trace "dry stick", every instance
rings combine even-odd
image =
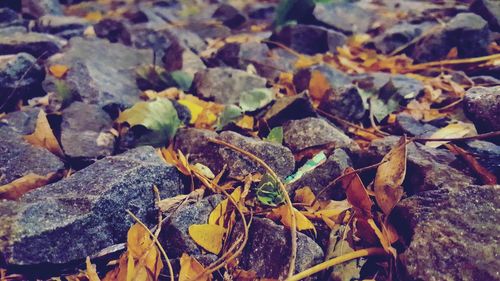
[[[153,237],[154,241],[157,245],[165,260],[166,260],[169,271],[171,281],[174,281],[174,276],[173,269],[167,254],[155,235],[151,232],[149,228],[136,216],[129,210],[126,210],[127,213],[148,232],[149,235]]]
[[[425,69],[431,66],[451,65],[460,64],[466,64],[475,63],[492,60],[500,59],[500,54],[495,54],[493,55],[485,56],[481,57],[464,59],[459,59],[447,60],[437,61],[425,63],[414,65],[409,67],[410,70],[416,70]]]
[[[463,141],[467,140],[486,139],[495,137],[500,136],[500,131],[495,131],[493,132],[492,132],[471,136],[455,138],[425,138],[417,137],[409,139],[409,143],[414,141],[418,142],[431,141]]]
[[[251,153],[233,145],[224,141],[212,138],[210,138],[209,141],[218,144],[223,145],[250,158],[259,164],[266,169],[269,174],[277,181],[279,186],[281,190],[284,195],[286,204],[288,205],[291,217],[291,255],[289,260],[289,264],[288,277],[292,276],[295,270],[295,263],[297,252],[297,238],[296,219],[293,206],[285,186],[284,185],[281,180],[271,168],[262,160],[258,157]]]
[[[301,272],[286,279],[285,281],[298,281],[328,268],[344,262],[362,257],[378,255],[386,255],[386,251],[382,248],[378,248],[374,247],[375,248],[370,248],[354,251],[349,253],[329,260],[319,264]]]
[[[372,132],[368,130],[367,129],[355,124],[340,118],[336,116],[326,112],[320,109],[316,109],[317,112],[327,117],[344,124],[368,133],[375,135],[379,134],[381,133],[376,132]],[[388,136],[388,134],[387,133],[383,133],[382,136]]]
[[[261,42],[273,44],[283,49],[296,56],[297,57],[303,56],[303,55],[299,53],[287,46],[279,42],[274,41],[265,39],[261,41]]]

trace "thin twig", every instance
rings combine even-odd
[[[369,100],[369,116],[370,122],[374,130],[380,134],[381,134],[386,136],[391,134],[389,134],[381,130],[377,125],[375,121],[373,109],[373,105],[372,103],[373,99],[371,97]]]
[[[493,55],[473,58],[459,59],[448,60],[436,61],[414,65],[410,66],[409,69],[412,70],[416,70],[425,69],[431,66],[451,65],[462,64],[466,64],[482,62],[492,60],[500,59],[500,54],[495,54]]]
[[[296,219],[294,209],[292,203],[285,186],[281,180],[271,168],[261,159],[255,155],[249,152],[231,144],[221,140],[210,138],[209,141],[218,144],[223,145],[250,158],[265,168],[268,173],[277,181],[279,186],[281,190],[284,195],[285,201],[289,208],[291,219],[291,228],[290,226],[291,234],[291,255],[289,260],[289,264],[288,277],[291,277],[295,271],[295,264],[297,252],[297,236]]]
[[[326,112],[318,108],[318,109],[315,110],[322,115],[332,119],[338,122],[346,125],[360,130],[371,134],[376,135],[381,134],[377,132],[375,132],[369,131],[369,130],[358,125],[353,123]],[[382,136],[386,136],[388,135],[387,133],[383,133]]]
[[[416,137],[409,139],[409,142],[413,142],[411,141],[417,142],[438,141],[460,141],[473,140],[486,139],[495,137],[500,136],[500,131],[493,131],[495,132],[491,132],[477,135],[473,136],[460,137],[456,138],[430,138]]]
[[[349,253],[329,260],[319,264],[301,272],[286,279],[285,281],[298,281],[333,266],[340,264],[344,262],[362,257],[378,255],[388,255],[383,248],[373,248],[369,248],[355,251]]]

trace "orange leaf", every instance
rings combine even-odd
[[[96,271],[96,267],[93,263],[92,265],[89,257],[87,257],[86,260],[86,275],[89,280],[90,281],[101,281]]]
[[[69,68],[65,65],[57,64],[53,64],[55,65],[51,65],[49,68],[50,73],[57,78],[61,78],[67,73],[68,69]]]
[[[42,176],[32,173],[30,173],[5,185],[0,186],[0,199],[16,200],[24,194],[32,190],[45,185],[55,180],[61,176],[57,173],[50,173],[46,176]]]
[[[371,217],[371,209],[373,204],[369,197],[366,189],[363,183],[359,177],[357,173],[353,173],[342,178],[341,182],[343,187],[346,191],[347,200],[352,206],[358,209],[367,217]],[[355,170],[350,167],[344,171],[344,174],[351,173]]]
[[[45,148],[54,154],[60,157],[64,157],[64,154],[50,126],[47,118],[45,112],[41,110],[38,117],[35,130],[32,134],[24,136],[25,140],[33,145]]]
[[[311,72],[311,78],[309,84],[309,90],[311,97],[317,101],[321,101],[326,92],[331,88],[331,86],[327,78],[319,71],[316,70]]]
[[[314,226],[310,220],[308,219],[300,212],[297,209],[293,208],[295,215],[297,229],[300,231],[305,230],[313,230],[316,236],[316,230]],[[288,205],[281,205],[281,206],[272,210],[272,215],[279,217],[283,225],[287,226],[289,229],[291,226],[291,216]]]
[[[459,156],[466,161],[469,165],[478,175],[483,183],[489,185],[493,185],[497,184],[497,177],[492,173],[481,165],[470,153],[458,146],[453,144],[445,144],[446,147],[453,153]]]
[[[203,266],[194,258],[185,253],[183,253],[180,259],[180,264],[179,281],[208,281],[212,280],[211,275],[203,274],[205,270]]]

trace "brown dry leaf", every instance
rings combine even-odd
[[[306,186],[295,191],[295,195],[294,200],[295,202],[302,203],[307,205],[306,209],[310,211],[317,211],[321,208],[320,203],[315,200],[316,198],[310,187]]]
[[[38,117],[35,130],[32,134],[23,136],[25,140],[33,145],[45,148],[54,154],[60,157],[64,157],[64,154],[50,126],[47,118],[45,112],[41,110]]]
[[[371,213],[371,209],[373,204],[369,197],[366,189],[363,183],[359,177],[357,173],[352,173],[354,169],[350,167],[345,169],[344,174],[351,173],[351,174],[346,176],[341,180],[342,186],[346,191],[347,200],[352,206],[361,211],[362,214],[367,217],[372,217]]]
[[[468,164],[480,178],[483,184],[488,185],[493,185],[497,184],[497,177],[492,173],[481,165],[474,157],[465,150],[458,146],[453,144],[444,144],[450,151],[456,155],[458,155],[468,163]]]
[[[382,246],[387,253],[391,253],[395,258],[397,254],[397,253],[395,249],[391,246],[391,243],[388,237],[382,232],[373,219],[368,219],[367,221],[370,226],[375,233],[378,238],[379,239]]]
[[[49,67],[49,70],[52,75],[57,78],[62,78],[67,72],[69,68],[67,67],[69,66],[58,64],[54,64]]]
[[[184,201],[189,200],[193,200],[197,201],[201,199],[203,196],[205,189],[201,188],[198,188],[188,194],[183,194],[161,200],[158,203],[158,208],[163,212],[169,212],[174,209],[180,206]]]
[[[223,226],[212,224],[194,224],[189,227],[188,232],[191,237],[195,242],[206,250],[212,253],[217,255],[221,251],[226,230]]]
[[[5,185],[0,186],[0,199],[15,200],[19,198],[24,194],[32,190],[45,185],[55,180],[61,176],[59,173],[50,173],[45,176],[41,176],[34,173],[30,173]]]
[[[322,100],[327,91],[331,88],[331,86],[328,80],[320,71],[315,70],[311,72],[311,78],[309,84],[309,92],[311,96],[314,100],[318,102]]]
[[[96,271],[96,266],[93,264],[91,262],[89,257],[87,257],[86,260],[86,275],[89,281],[101,281]]]
[[[271,218],[279,218],[283,225],[289,228],[291,227],[291,216],[288,205],[281,205],[280,207],[273,209],[270,215]],[[293,207],[293,211],[295,212],[297,230],[301,231],[306,230],[312,230],[316,236],[316,230],[314,226],[310,220],[303,214],[299,211]]]
[[[404,191],[402,186],[406,173],[407,154],[406,137],[402,136],[399,141],[382,160],[383,163],[378,167],[374,181],[374,189],[376,201],[382,210],[386,215],[389,215],[395,205],[399,202],[403,195]]]
[[[203,274],[205,270],[203,266],[194,258],[185,253],[183,253],[180,259],[180,264],[179,281],[208,281],[212,280],[212,276],[207,274]]]
[[[458,123],[453,123],[446,126],[438,130],[432,134],[429,138],[459,138],[475,132],[475,128],[473,124],[460,122]],[[429,141],[424,145],[434,148],[436,148],[444,144],[449,143],[446,141]]]

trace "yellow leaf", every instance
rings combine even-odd
[[[295,216],[297,229],[300,231],[312,229],[316,236],[316,230],[314,226],[311,221],[304,216],[301,212],[294,208],[293,209]],[[279,207],[272,210],[272,213],[280,218],[281,223],[286,226],[289,228],[291,227],[291,215],[289,211],[289,207],[287,205],[283,205]]]
[[[390,150],[388,154],[383,157],[382,161],[383,163],[378,167],[374,181],[374,189],[376,201],[384,213],[387,215],[391,212],[394,207],[400,200],[404,192],[402,186],[405,177],[406,171],[407,156],[406,137],[403,136],[395,147]]]
[[[470,133],[475,132],[474,125],[467,123],[459,122],[461,123],[456,123],[450,124],[438,130],[431,135],[430,138],[458,138],[466,136]],[[449,143],[446,141],[429,141],[424,145],[434,148],[436,148],[444,144]]]
[[[223,226],[224,224],[224,219],[226,215],[229,199],[224,199],[218,204],[210,214],[209,216],[208,223],[211,224]],[[241,197],[241,188],[239,187],[232,192],[231,197],[235,202],[239,202]]]
[[[103,17],[101,12],[99,11],[94,11],[86,14],[85,19],[92,22],[97,22],[101,20],[102,18]]]
[[[312,98],[316,101],[321,101],[326,92],[331,88],[330,84],[327,78],[319,71],[316,70],[311,72],[311,78],[309,84],[309,91]]]
[[[86,275],[89,281],[101,281],[97,274],[95,265],[93,263],[92,265],[89,257],[87,257],[86,260]]]
[[[322,62],[322,57],[321,55],[313,56],[299,55],[299,56],[296,62],[295,63],[294,67],[298,69],[302,68],[306,68],[311,66],[314,65],[318,64]]]
[[[127,236],[127,244],[128,260],[126,266],[126,272],[127,280],[142,281],[150,280],[149,276],[151,275],[147,272],[153,273],[154,279],[156,281],[163,267],[163,264],[158,249],[154,243],[147,230],[141,224],[134,224],[129,230]]]
[[[310,187],[307,186],[296,190],[294,200],[296,202],[305,204],[312,209],[316,211],[320,209],[320,205],[319,202],[315,202],[316,197],[315,196]],[[316,204],[312,205],[314,201],[315,203]]]
[[[205,269],[196,259],[191,257],[185,253],[183,253],[180,259],[180,264],[179,281],[208,281],[212,280],[211,275],[206,274],[202,274]]]
[[[218,254],[222,248],[224,236],[226,232],[225,228],[221,226],[212,224],[203,224],[199,225],[195,224],[189,227],[188,232],[191,237],[195,242],[206,250],[214,254]]]
[[[57,173],[50,173],[46,176],[42,176],[32,173],[30,173],[5,185],[0,186],[0,199],[16,200],[24,194],[32,190],[45,185],[55,180],[61,176]]]
[[[179,102],[179,103],[187,107],[191,114],[190,124],[194,124],[203,110],[204,109],[201,105],[197,104],[191,100],[187,99],[182,99],[177,101]]]
[[[252,130],[254,126],[254,119],[253,117],[248,115],[244,115],[237,123],[236,121],[236,125],[240,127],[241,128],[245,129]]]
[[[25,140],[33,145],[45,148],[54,154],[63,158],[64,154],[48,122],[45,112],[41,110],[38,117],[36,124],[35,130],[32,134],[23,136]]]
[[[65,65],[57,64],[53,64],[55,65],[51,65],[49,68],[50,73],[57,78],[61,78],[67,73],[68,69],[69,68]]]
[[[185,201],[189,199],[198,201],[202,198],[204,193],[205,189],[201,188],[198,188],[188,194],[183,194],[168,198],[159,201],[158,203],[158,207],[163,213],[169,212],[178,207]]]

